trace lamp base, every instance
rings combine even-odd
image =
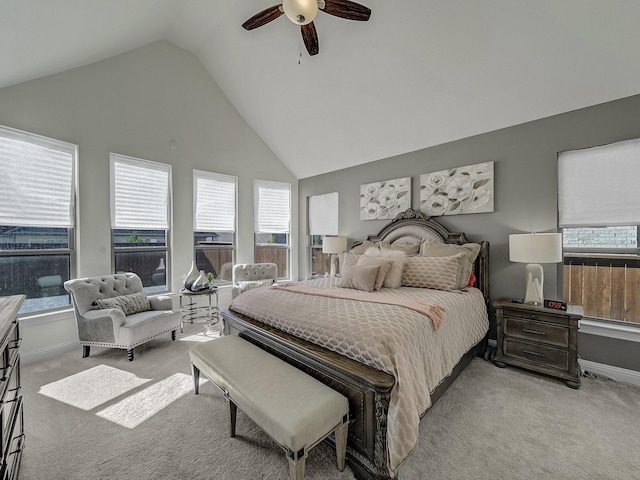
[[[330,276],[333,277],[337,275],[338,271],[338,255],[333,254],[335,255],[331,255]]]
[[[544,301],[543,290],[543,279],[544,275],[542,266],[539,264],[527,264],[525,271],[526,281],[526,293],[524,303],[536,305],[542,305]]]

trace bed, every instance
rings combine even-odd
[[[385,288],[365,294],[336,286],[344,279],[332,277],[314,279],[291,285],[250,290],[235,298],[228,310],[222,312],[225,334],[239,335],[309,374],[342,393],[349,399],[351,420],[347,450],[347,462],[358,479],[375,480],[395,478],[403,463],[417,446],[418,425],[425,412],[443,393],[473,357],[485,348],[489,301],[488,262],[489,246],[487,242],[475,242],[479,247],[473,265],[474,287],[448,290],[410,287]],[[374,254],[372,250],[383,245],[401,249],[407,244],[470,245],[464,233],[449,233],[442,225],[418,212],[410,209],[400,214],[377,234],[362,242],[356,242],[342,259],[341,268],[347,277],[349,258],[359,253]],[[407,298],[407,303],[420,302],[436,309],[428,311],[397,306]],[[349,295],[368,295],[376,300],[363,301],[341,297],[346,290]]]

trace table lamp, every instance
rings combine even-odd
[[[322,252],[326,254],[331,254],[331,261],[330,276],[335,276],[338,272],[338,258],[337,254],[343,252],[347,249],[347,238],[339,236],[324,236],[323,239],[323,243]]]
[[[524,302],[529,304],[540,305],[544,304],[543,283],[543,269],[540,263],[557,263],[562,261],[562,235],[559,233],[533,233],[531,234],[513,234],[509,235],[509,257],[510,261],[515,262],[528,263],[525,270],[526,284],[526,293]]]

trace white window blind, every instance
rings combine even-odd
[[[286,183],[264,181],[260,180],[254,180],[255,233],[289,233],[290,217],[290,184]]]
[[[129,228],[160,229],[169,230],[170,182],[171,166],[114,154],[110,154],[111,168],[111,216],[112,228],[125,229]]]
[[[197,170],[193,170],[194,194],[194,230],[210,232],[235,232],[236,216],[236,187],[237,181],[236,177]]]
[[[338,235],[338,220],[339,194],[337,192],[326,194],[313,196],[309,197],[309,235]]]
[[[562,152],[558,155],[558,198],[559,222],[561,227],[605,226],[640,225],[640,189],[637,184],[640,177],[640,139],[636,139],[587,149]]]
[[[74,224],[74,171],[77,154],[77,146],[64,142],[0,126],[0,177],[2,181],[2,195],[0,195],[0,224],[18,226],[73,228]]]

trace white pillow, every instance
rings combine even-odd
[[[393,250],[382,251],[377,248],[370,248],[365,252],[365,256],[385,258],[384,259],[391,260],[392,264],[383,282],[383,287],[392,288],[399,288],[403,285],[401,281],[403,268],[407,257],[403,251]]]

